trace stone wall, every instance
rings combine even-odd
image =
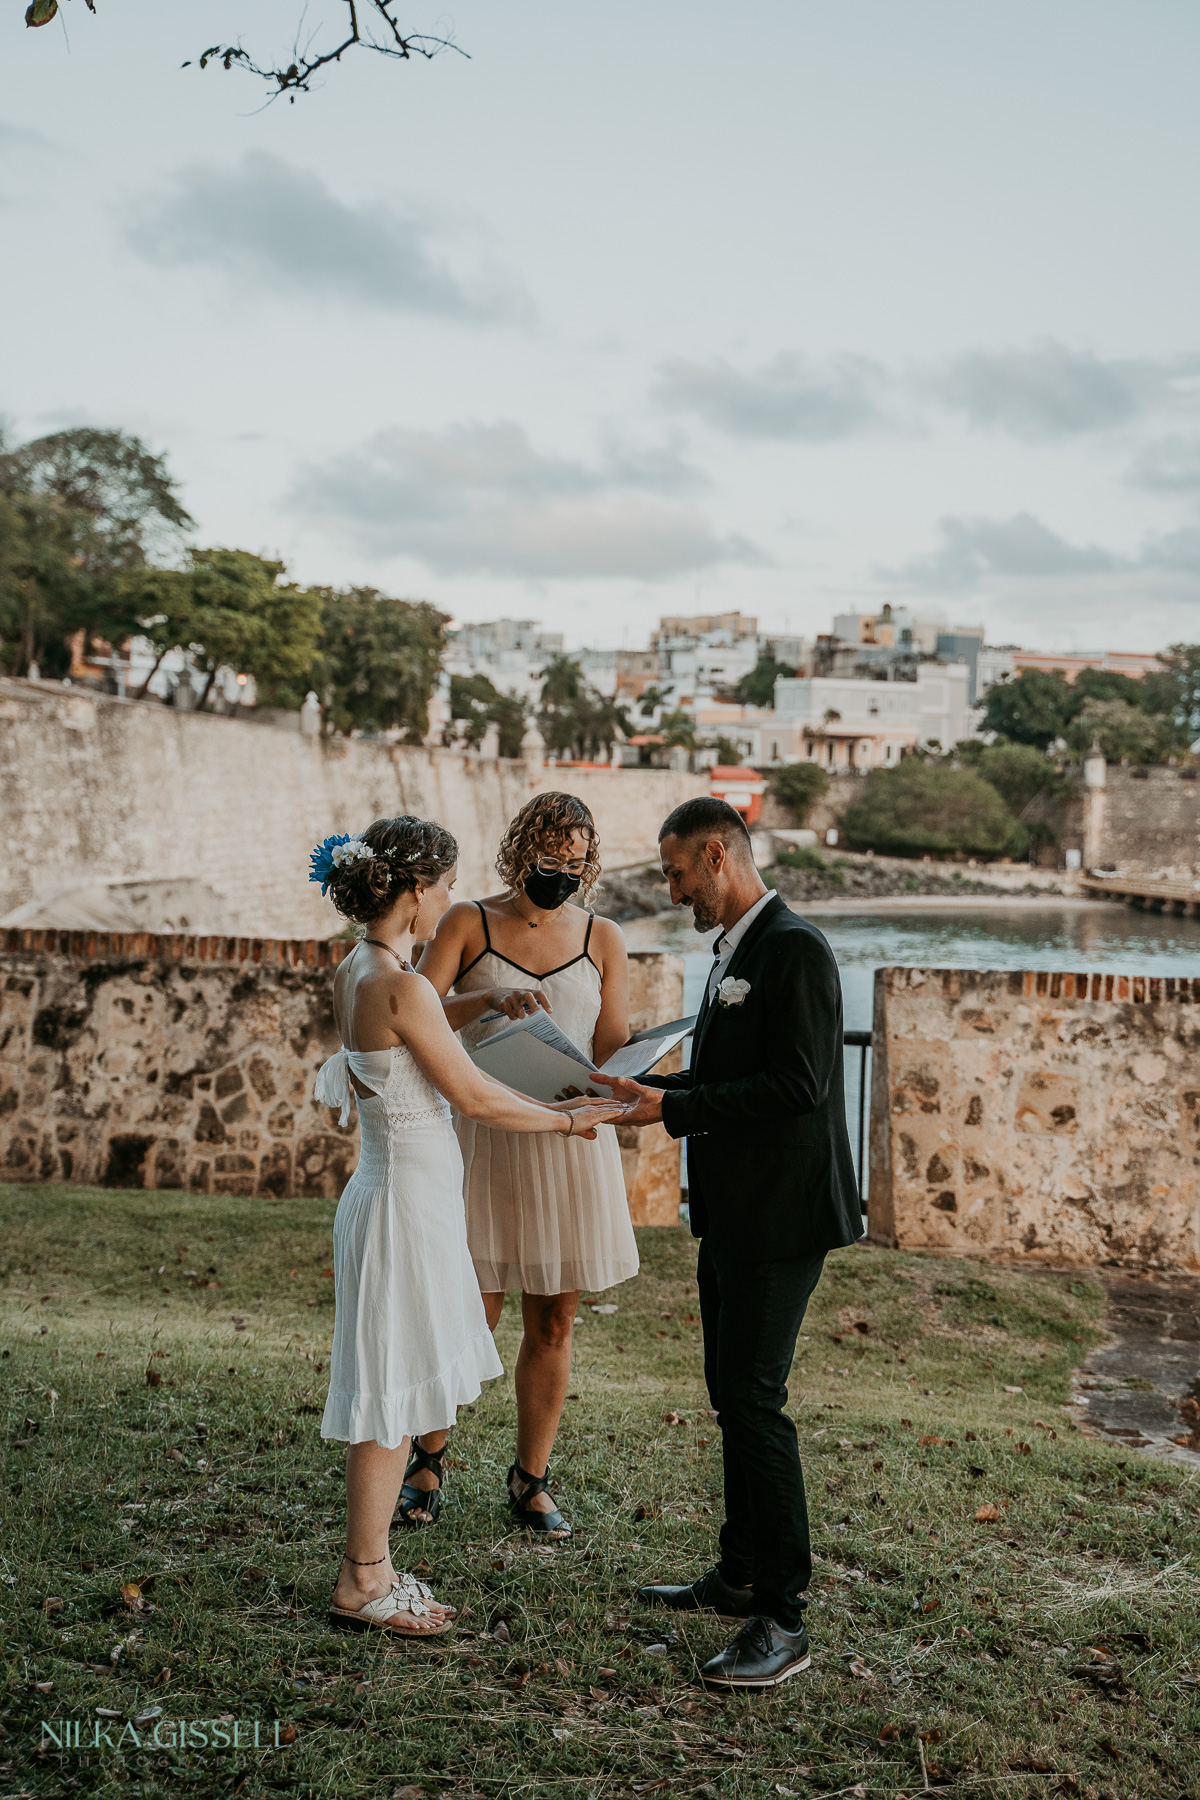
[[[456,835],[462,852],[457,893],[469,898],[495,889],[494,858],[503,828],[532,792],[554,787],[577,793],[594,811],[606,867],[617,869],[657,859],[657,826],[674,805],[708,788],[705,778],[674,771],[530,769],[523,762],[485,759],[476,754],[362,740],[316,740],[263,723],[251,723],[0,678],[0,919],[23,906],[105,881],[193,883],[210,891],[218,917],[192,922],[192,929],[261,937],[326,937],[343,924],[307,877],[310,847],[330,833],[360,829],[376,817],[407,812],[437,819]],[[166,920],[142,912],[146,929],[161,930]]]
[[[10,931],[0,934],[0,1178],[251,1195],[337,1196],[357,1159],[357,1125],[341,1129],[334,1114],[311,1099],[316,1070],[338,1044],[332,1009],[332,971],[351,946],[343,941],[296,941]],[[679,1223],[679,1147],[657,1128],[640,1134],[630,1127],[621,1148],[634,1223]],[[678,957],[643,952],[630,957],[633,1028],[681,1014],[683,964]]]
[[[1200,876],[1200,781],[1195,770],[1156,766],[1143,769],[1101,764],[1102,784],[1089,789],[1077,781],[1063,798],[1036,797],[1020,815],[1026,825],[1047,824],[1056,841],[1042,852],[1042,862],[1062,868],[1067,850],[1079,850],[1084,868],[1115,868],[1153,880],[1190,881]]]
[[[1200,1269],[1200,980],[1103,975],[885,968],[875,974],[868,1232],[879,1243],[1070,1261]]]

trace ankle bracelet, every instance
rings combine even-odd
[[[353,1565],[362,1567],[369,1566],[377,1566],[387,1560],[386,1556],[370,1561],[362,1561],[350,1557],[346,1555],[344,1560],[349,1562]]]

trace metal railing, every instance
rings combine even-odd
[[[866,1185],[866,1171],[864,1156],[867,1109],[867,1070],[868,1056],[872,1043],[872,1030],[855,1030],[845,1029],[843,1045],[860,1050],[857,1147],[857,1171],[860,1208],[865,1216],[867,1209],[865,1193]]]

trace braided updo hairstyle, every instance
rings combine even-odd
[[[338,911],[351,921],[368,926],[389,912],[403,893],[435,885],[459,860],[456,839],[436,822],[404,815],[375,821],[361,835],[363,843],[375,853],[370,860],[352,860],[336,868],[329,877],[328,894]]]

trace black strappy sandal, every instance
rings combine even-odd
[[[563,1535],[554,1541],[567,1542],[573,1534],[572,1527],[556,1507],[549,1511],[529,1510],[528,1502],[538,1494],[549,1491],[549,1464],[544,1476],[538,1478],[522,1468],[515,1459],[506,1477],[509,1506],[518,1520],[530,1531],[537,1534],[558,1533]],[[525,1490],[519,1497],[512,1492],[512,1484],[514,1476],[525,1485]]]
[[[442,1504],[442,1489],[445,1477],[442,1462],[446,1447],[434,1452],[425,1451],[418,1439],[414,1439],[410,1459],[405,1472],[405,1479],[400,1491],[398,1514],[401,1523],[412,1530],[437,1522]],[[440,1485],[435,1489],[429,1490],[413,1486],[408,1479],[412,1474],[427,1469],[434,1473]],[[428,1512],[429,1520],[418,1519],[411,1516],[418,1511]]]

